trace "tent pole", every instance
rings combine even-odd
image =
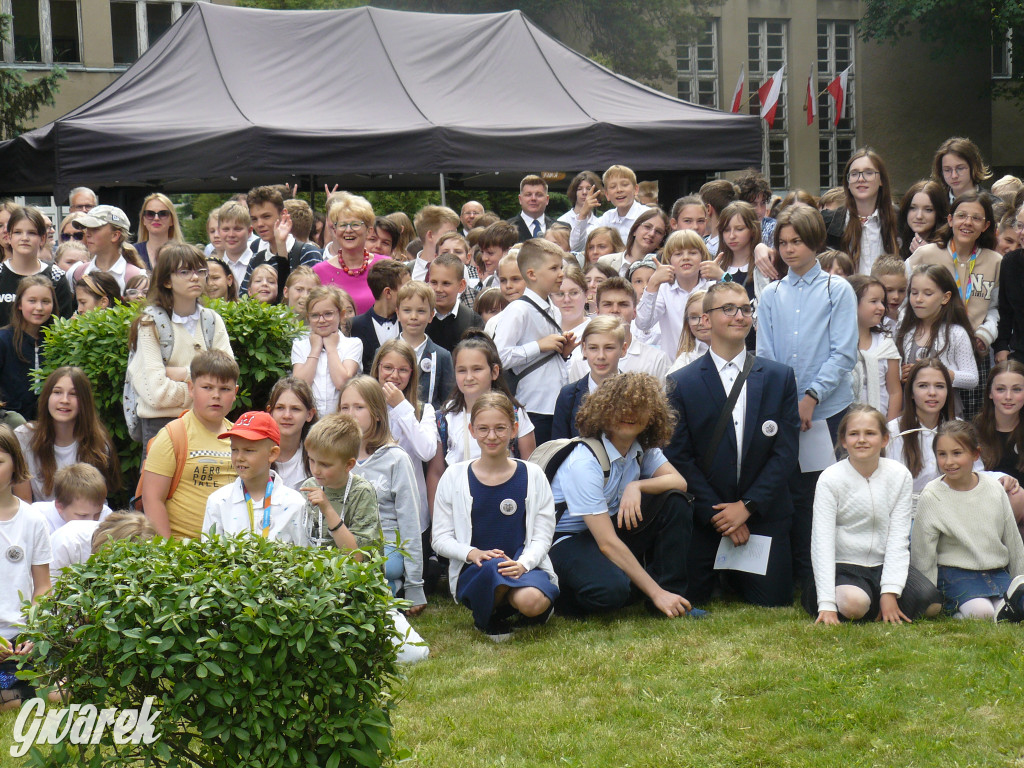
[[[443,172],[439,174],[440,188],[441,206],[447,206],[446,200],[445,179]]]
[[[315,176],[310,173],[309,180],[310,204],[310,208],[315,211]]]

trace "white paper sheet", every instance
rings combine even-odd
[[[736,547],[729,537],[722,537],[715,561],[714,569],[721,570],[736,570],[764,576],[766,574],[772,539],[768,536],[752,534],[744,545]]]
[[[812,421],[811,429],[805,432],[801,432],[799,438],[799,461],[801,472],[812,472],[821,471],[835,463],[835,452],[828,426],[827,421]]]

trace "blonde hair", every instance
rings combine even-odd
[[[400,337],[384,341],[375,354],[371,367],[370,376],[379,381],[379,372],[380,362],[386,354],[393,353],[402,357],[409,365],[412,371],[403,393],[404,397],[412,406],[417,419],[422,416],[422,406],[419,402],[418,396],[419,384],[419,366],[415,351],[411,345]]]
[[[110,541],[129,539],[137,541],[147,541],[156,537],[156,531],[144,514],[128,510],[114,511],[104,520],[100,522],[91,540],[91,547],[93,554]]]
[[[242,205],[236,201],[230,200],[218,209],[210,213],[218,215],[218,226],[225,223],[235,223],[240,224],[244,227],[251,227],[251,216],[247,207]]]
[[[353,218],[360,221],[368,228],[374,227],[375,215],[371,204],[363,197],[342,191],[332,194],[327,200],[327,218],[332,224],[336,225],[343,219]]]
[[[676,352],[677,358],[680,354],[692,352],[696,349],[697,339],[692,330],[689,322],[687,318],[691,305],[699,302],[701,306],[702,315],[704,311],[703,304],[706,291],[702,290],[697,290],[690,294],[684,307],[684,312],[682,328]]]
[[[555,244],[539,238],[532,238],[523,243],[516,254],[516,259],[520,272],[525,279],[526,274],[529,269],[537,269],[553,258],[557,258],[561,262],[566,254]]]
[[[421,239],[425,239],[428,232],[437,230],[445,223],[457,228],[461,220],[455,211],[445,206],[428,205],[421,208],[415,215],[413,225],[417,235]]]
[[[139,218],[140,224],[139,231],[136,241],[141,242],[148,241],[149,237],[148,229],[145,224],[145,220],[144,213],[149,202],[155,200],[161,203],[169,210],[170,214],[171,227],[169,228],[168,239],[173,242],[184,242],[181,234],[181,230],[175,206],[167,196],[158,192],[149,195],[145,198],[140,209]],[[156,253],[152,257],[156,259]]]
[[[396,307],[400,307],[403,302],[414,297],[418,297],[426,301],[432,312],[435,308],[435,297],[433,289],[425,282],[417,280],[411,280],[401,287],[398,291],[396,297]]]
[[[694,230],[678,230],[672,232],[665,241],[661,256],[662,263],[669,264],[671,255],[684,250],[696,250],[702,253],[701,261],[708,261],[713,258],[708,249],[702,237]]]
[[[625,329],[619,317],[612,315],[597,315],[590,320],[582,333],[581,340],[585,344],[588,338],[593,335],[602,334],[612,336],[620,345],[625,343]]]
[[[81,462],[58,469],[54,475],[53,486],[55,501],[64,506],[71,504],[80,499],[99,504],[104,503],[108,490],[106,479],[95,466]]]
[[[321,281],[318,275],[309,267],[304,265],[301,265],[291,270],[289,275],[285,282],[285,288],[291,288],[298,280],[307,279],[314,281],[317,287],[321,285]]]
[[[345,462],[357,457],[362,440],[362,432],[354,418],[350,415],[336,412],[324,417],[312,426],[304,442],[306,453],[315,452],[328,455]]]
[[[470,413],[470,423],[472,424],[479,413],[485,410],[499,410],[508,420],[510,424],[515,425],[517,422],[515,411],[513,404],[505,394],[499,391],[492,390],[485,393],[481,394],[475,402]]]
[[[624,178],[630,182],[632,186],[637,186],[636,174],[629,168],[623,165],[612,165],[606,170],[602,176],[602,184],[607,187],[611,178]]]
[[[372,422],[370,430],[362,436],[368,453],[373,453],[380,448],[394,442],[390,429],[387,407],[381,386],[377,380],[368,375],[359,375],[349,380],[339,391],[339,404],[344,393],[350,389],[355,389],[364,401],[370,414]]]
[[[342,318],[346,317],[348,309],[345,305],[345,299],[351,300],[347,293],[332,285],[318,285],[312,289],[307,297],[306,308],[306,314],[309,315],[315,304],[325,299],[330,301],[334,304]]]

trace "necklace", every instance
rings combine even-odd
[[[355,277],[363,274],[367,269],[371,260],[371,254],[366,250],[364,250],[364,256],[362,265],[360,267],[353,269],[348,268],[344,261],[344,257],[342,253],[339,252],[339,266],[345,274],[351,277]]]

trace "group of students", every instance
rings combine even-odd
[[[1021,618],[1024,550],[1017,524],[1023,516],[1024,365],[1011,358],[1023,349],[1005,261],[991,246],[996,214],[989,194],[951,186],[937,199],[925,186],[894,207],[883,162],[869,149],[850,157],[839,207],[819,209],[794,192],[768,217],[769,189],[759,173],[714,183],[674,204],[671,215],[639,201],[635,175],[623,165],[575,177],[569,191],[574,207],[557,223],[546,216],[547,184],[534,175],[521,182],[519,216],[487,223],[471,202],[459,213],[432,205],[415,217],[422,250],[407,263],[392,257],[405,232],[354,194],[332,193],[324,229],[334,237],[323,253],[307,242],[306,212],[266,186],[217,210],[218,257],[171,238],[149,253],[152,287],[133,327],[127,373],[145,457],[139,490],[146,519],[157,535],[184,538],[249,532],[293,544],[358,551],[379,541],[386,555],[385,578],[417,616],[448,560],[448,587],[492,640],[558,613],[577,615],[613,610],[639,599],[666,616],[692,615],[724,587],[757,605],[789,605],[798,586],[804,607],[820,622],[880,618],[897,623],[946,609],[958,615]],[[10,326],[0,385],[10,407],[28,419],[0,449],[13,470],[0,504],[12,521],[58,495],[58,475],[68,467],[93,467],[111,495],[122,486],[115,450],[94,409],[89,381],[75,368],[57,370],[36,399],[26,382],[44,350],[38,336],[59,302],[51,276],[32,273],[17,285]],[[277,383],[265,410],[228,422],[239,375],[224,326],[203,296],[237,299],[240,291],[260,300],[284,299],[309,328],[291,349],[292,376]],[[90,248],[97,240],[123,250],[128,221],[113,206],[95,206],[76,220]],[[40,570],[51,554],[34,539],[8,541],[27,557],[5,563],[26,596],[45,591]],[[940,177],[985,176],[974,146],[956,138],[935,161]],[[119,272],[97,252],[72,285]],[[13,248],[30,251],[22,208],[7,220]],[[78,505],[65,492],[49,519],[72,520]],[[14,640],[19,606],[10,600],[2,634]],[[760,566],[715,564],[757,550]],[[596,216],[601,194],[613,208]]]

